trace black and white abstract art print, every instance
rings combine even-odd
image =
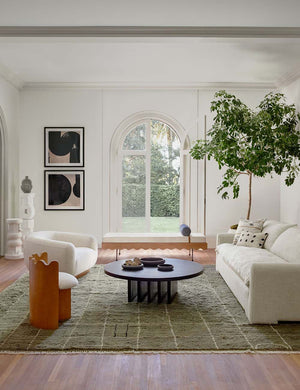
[[[44,127],[44,151],[45,167],[84,167],[84,127],[71,127],[73,128],[66,127],[64,128]]]
[[[84,171],[82,170],[67,171],[61,170],[62,171],[54,170],[55,171],[46,170],[44,178],[45,182],[45,210],[84,210]]]

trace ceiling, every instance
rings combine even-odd
[[[38,83],[82,83],[115,86],[192,86],[204,84],[239,83],[253,83],[257,85],[279,86],[300,76],[300,38],[158,38],[79,38],[57,38],[53,37],[35,38],[1,38],[0,40],[0,73],[20,86]]]
[[[300,0],[228,0],[224,1],[216,0],[128,0],[7,0],[0,0],[0,26],[7,26],[123,26],[235,26],[278,26],[293,27],[300,26],[299,16],[300,12]]]
[[[281,86],[300,77],[300,0],[229,0],[225,1],[215,0],[64,0],[0,0],[0,75],[19,87],[67,83],[114,87],[196,86],[228,83],[267,87]],[[107,37],[97,33],[87,34],[89,28],[118,28],[125,29],[140,26],[140,32],[126,38],[114,31]],[[176,34],[144,34],[144,28],[174,27]],[[181,29],[199,28],[199,34],[187,34]],[[33,33],[26,34],[27,29],[34,29]]]

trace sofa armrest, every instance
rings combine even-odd
[[[44,252],[48,252],[48,262],[57,261],[59,264],[59,271],[69,273],[74,275],[76,267],[75,252],[75,247],[72,243],[43,238],[37,237],[29,237],[24,241],[24,262],[29,269],[29,257],[36,253],[40,255]]]
[[[97,252],[98,250],[98,246],[97,241],[95,237],[91,235],[78,233],[60,232],[55,232],[54,237],[55,240],[63,241],[71,243],[76,247],[87,247]]]
[[[290,321],[300,321],[300,264],[293,264],[289,263],[283,264],[261,263],[254,263],[251,268],[249,292],[249,318],[251,323],[276,323],[281,320]]]
[[[232,244],[235,234],[233,233],[221,233],[217,235],[216,246],[217,246],[224,243],[228,243]]]

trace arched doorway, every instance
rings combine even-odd
[[[7,194],[7,161],[6,144],[7,146],[6,135],[6,124],[3,111],[0,106],[0,255],[4,255],[5,250],[6,232],[6,226],[5,222],[7,217],[7,203],[8,199]]]

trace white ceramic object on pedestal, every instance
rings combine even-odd
[[[22,249],[22,234],[21,227],[22,219],[18,218],[11,218],[6,220],[7,222],[7,229],[8,227],[7,236],[7,250],[5,256],[6,259],[21,259],[24,257]]]
[[[34,214],[35,216],[34,202],[33,202],[35,195],[34,193],[22,193],[21,196],[21,205],[20,210],[21,216],[23,219],[22,229],[23,231],[23,240],[26,239],[29,234],[33,232],[34,226]]]

